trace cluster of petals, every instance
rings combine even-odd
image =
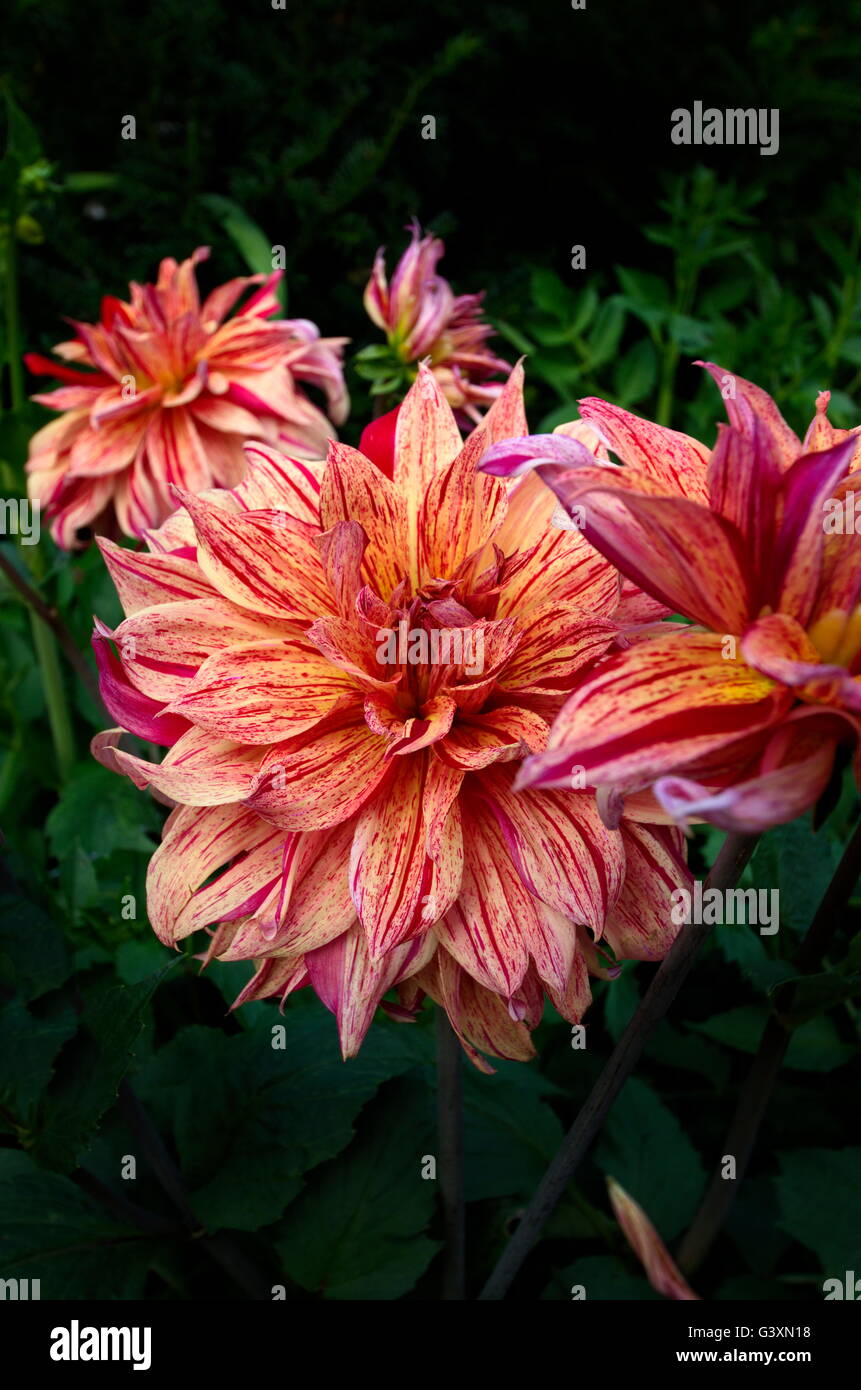
[[[572,695],[556,719],[547,748],[525,763],[519,785],[534,787],[562,786],[576,766],[597,786],[609,825],[628,794],[651,786],[662,807],[678,821],[705,819],[729,830],[757,832],[792,819],[835,795],[847,762],[861,785],[861,509],[854,506],[861,452],[860,432],[834,429],[826,415],[830,393],[822,392],[802,443],[766,392],[712,364],[704,364],[720,384],[730,418],[711,452],[695,440],[594,398],[580,402],[581,417],[621,462],[600,459],[580,440],[558,434],[501,442],[483,460],[489,475],[518,476],[535,469],[594,546],[668,613],[688,620],[660,623],[658,632],[608,657]]]
[[[430,234],[423,237],[416,222],[411,225],[411,241],[388,282],[383,249],[378,250],[364,296],[365,309],[376,326],[383,330],[397,359],[410,365],[426,359],[450,405],[472,421],[479,421],[482,410],[492,403],[502,391],[502,383],[490,378],[509,375],[511,364],[497,357],[486,344],[494,330],[482,317],[483,292],[456,296],[447,280],[436,273],[436,267],[444,252],[444,242]]]
[[[100,544],[127,616],[114,632],[98,623],[94,639],[105,702],[119,727],[96,737],[95,756],[173,806],[148,874],[149,919],[161,940],[172,945],[202,928],[210,932],[209,958],[254,962],[254,973],[238,1000],[279,997],[308,984],[336,1016],[344,1055],[355,1053],[380,1003],[396,1018],[410,1019],[427,995],[444,1008],[470,1057],[528,1058],[546,995],[571,1023],[579,1022],[590,1000],[589,974],[613,975],[619,958],[660,959],[672,943],[671,894],[689,880],[682,834],[649,794],[630,799],[616,827],[604,825],[589,785],[514,793],[515,773],[525,754],[544,750],[551,723],[577,684],[656,609],[572,527],[555,524],[556,502],[536,476],[510,484],[482,474],[476,466],[492,442],[526,432],[519,367],[486,417],[465,442],[433,372],[423,365],[398,413],[387,473],[356,449],[332,441],[325,463],[286,457],[263,445],[248,445],[248,473],[234,490],[181,494],[182,507],[135,552],[105,540]],[[386,639],[405,631],[428,635],[425,657],[379,656]],[[123,730],[168,748],[160,764],[120,747]]]
[[[60,379],[61,387],[33,399],[61,414],[33,436],[27,468],[29,494],[51,521],[54,538],[64,549],[77,545],[85,528],[137,537],[160,524],[175,509],[174,486],[193,492],[212,487],[233,488],[244,474],[243,444],[249,438],[275,444],[302,455],[319,456],[334,426],[298,384],[305,381],[325,391],[332,422],[343,422],[349,407],[340,360],[345,339],[322,339],[311,321],[273,318],[280,308],[275,292],[282,273],[235,278],[216,289],[200,304],[195,267],[210,254],[200,248],[186,261],[162,260],[156,284],[132,284],[130,303],[106,296],[98,324],[74,322],[75,337],[53,349],[66,366],[32,353],[24,358],[31,372]],[[233,317],[228,317],[247,288],[256,288]]]

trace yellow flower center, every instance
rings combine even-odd
[[[861,604],[848,613],[844,610],[832,609],[821,616],[808,630],[809,637],[825,662],[849,668],[861,649]]]

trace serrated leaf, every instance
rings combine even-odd
[[[780,1174],[776,1182],[780,1212],[779,1223],[784,1230],[816,1253],[826,1274],[833,1277],[842,1277],[846,1270],[861,1270],[859,1255],[861,1248],[861,1205],[857,1199],[858,1175],[861,1170],[861,1148],[834,1150],[810,1148],[779,1154]]]
[[[277,1219],[302,1186],[301,1175],[338,1153],[350,1142],[357,1114],[383,1081],[414,1066],[422,1053],[421,1029],[381,1025],[368,1037],[358,1057],[342,1062],[331,1017],[318,1005],[312,1008],[287,1009],[283,1017],[273,1007],[253,1031],[229,1036],[210,1028],[195,1026],[180,1031],[142,1071],[135,1084],[164,1128],[172,1131],[195,1213],[207,1227],[252,1230]]]
[[[44,1093],[40,1114],[40,1126],[29,1151],[41,1166],[63,1172],[74,1170],[96,1132],[100,1120],[116,1098],[119,1085],[130,1065],[135,1045],[144,1025],[144,1016],[151,997],[163,977],[173,967],[173,962],[155,974],[133,986],[120,985],[101,990],[86,1005],[81,1016],[79,1031],[64,1048],[57,1061],[54,1077]]]
[[[142,1297],[153,1244],[133,1228],[118,1224],[68,1178],[38,1170],[22,1153],[0,1149],[0,1279],[38,1279],[41,1300],[133,1299]]]
[[[693,1214],[705,1183],[706,1174],[701,1158],[675,1116],[643,1081],[633,1078],[626,1085],[610,1114],[595,1160],[605,1174],[614,1177],[643,1208],[663,1239],[669,1241],[679,1234]],[[673,1175],[671,1184],[666,1180],[669,1173]]]
[[[276,1247],[287,1275],[305,1288],[336,1300],[392,1300],[411,1290],[440,1245],[424,1235],[433,1212],[438,1182],[421,1176],[425,1158],[433,1154],[436,1142],[429,1094],[424,1086],[404,1080],[392,1084],[363,1114],[358,1135],[344,1154],[317,1171],[300,1197],[290,1207],[276,1234]]]

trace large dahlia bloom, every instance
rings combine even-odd
[[[98,324],[74,323],[75,337],[53,349],[72,368],[32,353],[24,358],[31,371],[60,379],[61,388],[32,399],[61,414],[32,437],[28,466],[30,499],[40,503],[59,545],[70,549],[82,527],[137,536],[161,523],[174,509],[173,485],[195,492],[214,486],[233,488],[244,473],[243,443],[250,438],[279,445],[301,455],[322,456],[334,427],[297,384],[303,380],[325,390],[332,421],[343,422],[348,406],[340,357],[345,339],[322,339],[310,321],[272,319],[279,307],[275,291],[282,272],[236,278],[214,290],[201,305],[194,268],[210,254],[201,247],[186,261],[162,260],[156,285],[131,285],[131,302],[105,297]],[[259,286],[232,318],[226,317],[249,286]]]
[[[444,242],[430,234],[423,237],[415,221],[411,227],[411,242],[401,257],[391,279],[387,280],[383,247],[378,252],[364,295],[365,309],[376,326],[385,331],[393,360],[378,364],[378,373],[390,382],[386,389],[393,389],[398,381],[398,368],[407,383],[415,378],[418,362],[426,359],[450,405],[472,421],[479,421],[482,411],[501,393],[502,383],[489,378],[510,373],[510,364],[494,355],[486,344],[494,329],[481,318],[483,293],[455,296],[448,281],[436,273],[436,266],[444,253]]]
[[[859,432],[835,430],[827,420],[828,393],[822,393],[802,444],[765,391],[710,364],[705,364],[722,387],[730,417],[710,454],[700,443],[595,399],[581,402],[581,414],[624,465],[599,461],[576,439],[538,437],[499,444],[484,463],[492,474],[518,473],[535,466],[590,541],[630,579],[688,624],[665,623],[656,635],[608,658],[574,693],[558,716],[546,749],[528,761],[521,776],[523,786],[564,785],[573,767],[582,767],[589,781],[610,789],[602,804],[619,807],[621,794],[651,785],[664,808],[679,820],[705,818],[727,829],[756,831],[790,820],[820,800],[854,751],[855,778],[861,783],[861,511],[855,507],[853,472],[861,462]]]
[[[257,969],[239,1000],[281,996],[309,983],[337,1017],[345,1056],[356,1051],[383,996],[397,986],[389,1011],[408,1018],[427,994],[445,1008],[471,1056],[528,1057],[545,990],[564,1017],[577,1023],[590,999],[588,969],[606,973],[615,957],[660,958],[673,940],[669,895],[686,877],[681,834],[648,796],[631,802],[617,829],[604,826],[587,787],[514,795],[513,777],[523,752],[543,749],[552,717],[585,674],[618,640],[639,599],[621,595],[618,572],[575,531],[552,526],[553,499],[536,478],[510,487],[475,470],[492,439],[524,431],[520,368],[479,429],[464,443],[432,372],[423,367],[398,414],[391,479],[359,451],[333,441],[325,464],[302,462],[251,444],[248,475],[233,491],[183,496],[184,508],[148,537],[149,553],[130,552],[106,541],[101,546],[128,616],[113,633],[98,624],[95,639],[105,703],[122,728],[98,736],[93,749],[102,761],[175,804],[149,872],[149,914],[160,940],[172,945],[200,928],[214,928],[209,953],[224,961],[254,961]],[[118,748],[122,729],[169,747],[160,766]]]

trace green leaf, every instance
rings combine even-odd
[[[780,1174],[776,1183],[780,1212],[779,1223],[784,1230],[816,1253],[826,1274],[831,1277],[843,1277],[844,1271],[858,1269],[861,1246],[861,1205],[858,1201],[858,1176],[861,1171],[861,1147],[832,1150],[811,1148],[779,1154]]]
[[[66,1000],[50,1000],[52,1007],[44,1007],[37,1013],[31,1012],[19,998],[14,998],[0,1008],[0,1105],[12,1118],[19,1129],[29,1131],[35,1126],[39,1098],[53,1075],[55,1058],[64,1044],[76,1031],[77,1018],[70,1002]]]
[[[37,907],[21,898],[1,897],[0,902],[0,982],[26,1000],[35,999],[62,984],[71,972],[72,962],[61,934],[53,922]]]
[[[781,927],[788,926],[797,931],[805,930],[810,923],[840,858],[841,846],[826,827],[814,832],[809,815],[771,830],[760,844],[751,864],[754,883],[758,886],[779,889]]]
[[[665,1241],[673,1240],[692,1216],[704,1186],[706,1175],[700,1156],[673,1114],[643,1081],[630,1079],[612,1109],[596,1158],[597,1164],[606,1175],[614,1177],[643,1208]]]
[[[556,1089],[538,1070],[523,1063],[497,1063],[497,1073],[489,1077],[470,1068],[464,1070],[464,1111],[465,1193],[467,1201],[514,1195],[528,1196],[537,1184],[563,1137],[562,1125],[543,1097]]]
[[[46,829],[53,854],[62,861],[77,841],[85,855],[95,860],[106,858],[118,849],[152,855],[155,843],[148,833],[158,831],[159,816],[154,807],[125,779],[96,764],[80,766],[64,787],[57,803],[47,818]]]
[[[530,289],[532,298],[535,304],[541,311],[562,322],[566,322],[572,317],[574,296],[570,287],[566,285],[556,273],[548,269],[541,268],[532,270],[530,278]]]
[[[335,1027],[330,1015],[318,1006],[288,1009],[283,1017],[272,1007],[267,1021],[246,1033],[229,1036],[209,1028],[193,1026],[180,1031],[141,1072],[136,1085],[162,1126],[172,1131],[195,1213],[211,1229],[227,1226],[250,1231],[277,1219],[301,1187],[301,1175],[348,1145],[358,1113],[382,1081],[414,1066],[421,1055],[423,1029],[381,1025],[368,1037],[358,1057],[344,1064],[339,1054]]]
[[[258,225],[238,203],[222,195],[202,194],[199,199],[221,224],[253,273],[269,275],[273,272],[273,249],[269,239]],[[286,277],[282,277],[277,290],[282,310],[286,312]]]
[[[845,1063],[857,1053],[857,1048],[841,1043],[834,1023],[828,1018],[820,1016],[812,1019],[794,1031],[786,1056],[786,1066],[805,1071],[828,1071]],[[757,1052],[769,1011],[759,1006],[738,1006],[700,1023],[689,1023],[688,1027],[730,1047],[751,1055]]]
[[[607,982],[603,991],[605,1020],[607,1028],[614,1042],[618,1041],[639,1003],[640,997],[639,987],[635,974],[635,962],[626,962],[622,967],[620,975],[614,980]]]
[[[424,1234],[432,1216],[438,1183],[422,1176],[423,1163],[436,1147],[429,1095],[424,1087],[404,1080],[392,1084],[363,1114],[358,1135],[345,1153],[319,1170],[303,1193],[291,1206],[278,1229],[275,1243],[286,1273],[304,1288],[337,1300],[393,1300],[410,1291],[440,1245]]]
[[[613,296],[603,302],[596,318],[588,343],[591,367],[598,367],[615,355],[625,323],[625,309],[620,296]]]
[[[118,175],[110,172],[82,171],[68,173],[63,180],[65,188],[71,192],[84,194],[102,191],[118,186],[120,180]]]
[[[41,1300],[133,1299],[142,1297],[152,1246],[133,1228],[118,1224],[68,1178],[37,1170],[24,1154],[0,1149],[0,1279],[39,1279]]]
[[[542,1295],[542,1300],[565,1301],[580,1301],[579,1289],[583,1289],[586,1301],[659,1301],[662,1297],[650,1287],[644,1275],[633,1272],[621,1260],[609,1255],[583,1257],[562,1271],[556,1272]]]
[[[134,986],[116,986],[99,990],[84,1006],[79,1032],[64,1048],[58,1059],[54,1078],[44,1093],[39,1130],[30,1151],[41,1166],[64,1172],[73,1170],[93,1138],[103,1115],[115,1100],[119,1085],[132,1060],[135,1045],[143,1027],[145,1011],[158,984],[175,962],[171,961],[167,967]]]
[[[632,303],[638,306],[652,306],[665,309],[670,308],[671,298],[668,286],[661,277],[647,272],[639,271],[617,265],[615,268],[620,284]]]
[[[657,357],[653,343],[648,339],[642,339],[631,348],[617,363],[614,374],[614,392],[624,406],[639,403],[652,392],[657,380]]]

